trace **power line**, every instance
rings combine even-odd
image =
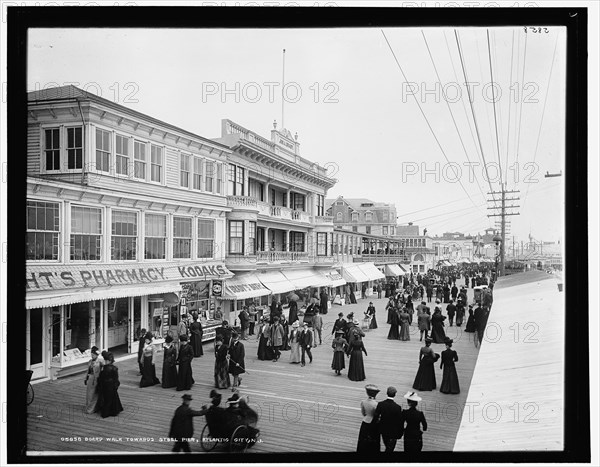
[[[447,205],[450,204],[468,199],[467,197],[448,202],[443,204],[430,207],[407,213],[399,215],[398,217],[404,217],[409,215],[414,214],[433,209],[436,209]]]
[[[481,136],[478,127],[473,105],[473,101],[468,84],[468,80],[464,61],[462,52],[462,48],[460,44],[460,39],[456,28],[454,31],[458,50],[462,68],[469,99],[469,101],[477,135],[477,137],[481,151],[482,159],[483,157],[484,166],[489,186],[491,191],[493,191],[488,171],[482,144],[481,140]],[[495,203],[495,197],[494,200]]]
[[[453,113],[449,104],[442,86],[441,79],[439,74],[427,40],[423,30],[421,30],[425,44],[437,77],[439,85],[442,90],[442,96],[446,104],[451,116],[455,129],[457,133],[466,157],[470,165],[471,162],[458,127]],[[485,195],[480,187],[478,179],[476,177],[477,185],[484,199],[485,199]]]
[[[489,29],[486,30],[487,35],[488,55],[491,81],[492,95],[492,99],[494,115],[495,130],[497,150],[500,178],[500,184],[503,185],[502,171],[501,162],[499,141],[498,130],[498,125],[496,113],[496,106],[495,91],[493,73],[491,57],[491,49],[490,44]]]
[[[445,216],[450,215],[468,210],[473,208],[469,207],[464,208],[452,211],[434,215],[412,220],[412,222],[417,222],[433,218],[437,218]],[[479,208],[485,205],[487,203],[483,203],[475,207]]]
[[[463,98],[463,94],[461,89],[461,98],[460,98],[463,109],[468,126],[474,145],[475,151],[479,159],[481,160],[481,157],[475,136],[472,128],[470,119],[469,119],[466,106]],[[458,84],[459,80],[454,64],[454,62],[447,37],[444,30],[444,36],[447,48],[455,79]]]
[[[520,140],[522,116],[523,101],[524,99],[522,93],[518,91],[519,100],[520,98],[519,115],[518,132],[517,139],[516,158],[515,163],[518,170],[518,164],[520,144]],[[521,89],[524,94],[524,86],[525,82],[524,81],[526,60],[527,48],[527,42],[528,34],[525,33],[524,53],[523,62]]]
[[[512,100],[509,94],[509,108],[508,115],[507,138],[506,154],[505,163],[505,175],[504,180],[507,180],[508,176],[508,160],[510,144],[510,130],[511,114]],[[509,82],[509,90],[512,85],[513,74],[514,52],[514,46],[515,32],[514,29],[512,33],[511,52],[511,62]]]
[[[444,156],[448,164],[450,165],[450,162],[445,152],[432,127],[414,93],[411,93],[432,134]],[[406,83],[410,83],[409,82],[386,36],[384,31],[381,30],[385,40],[403,76]],[[468,192],[467,192],[459,178],[459,182],[463,190],[473,205],[477,208],[477,207]]]
[[[541,133],[545,112],[547,101],[548,94],[551,81],[552,72],[555,60],[557,47],[558,43],[559,32],[557,32],[552,60],[549,73],[547,86],[544,101],[540,123],[534,152],[533,163],[534,165],[537,154]],[[528,184],[526,194],[523,201],[524,206],[526,202],[530,184]]]

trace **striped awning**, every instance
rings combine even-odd
[[[65,290],[57,290],[42,292],[27,292],[25,307],[29,309],[36,308],[50,307],[98,300],[127,297],[131,297],[171,293],[179,293],[182,288],[180,283],[172,283],[166,284],[151,284],[132,286],[128,287],[124,286],[100,287]]]
[[[254,273],[240,273],[242,274],[237,274],[232,278],[225,281],[224,292],[221,298],[224,300],[242,300],[262,296],[270,295],[272,292],[267,288],[263,284]]]
[[[260,282],[274,294],[287,292],[291,291],[296,290],[296,286],[291,282],[287,278],[282,272],[278,271],[266,271],[261,273],[257,273],[256,276]]]
[[[292,283],[294,284],[297,291],[308,287],[315,287],[330,286],[330,280],[322,275],[316,270],[311,268],[305,268],[303,269],[291,269],[282,271],[283,275]]]
[[[354,283],[367,282],[371,279],[362,271],[360,267],[360,263],[351,263],[353,264],[343,265],[342,268],[342,275],[345,280],[350,283]]]
[[[369,281],[377,280],[381,279],[385,279],[385,275],[371,262],[367,263],[361,263],[360,268],[368,278]]]
[[[329,282],[326,286],[335,287],[341,286],[346,284],[346,282],[339,271],[335,269],[320,271],[318,272],[325,277]]]
[[[385,265],[385,275],[388,276],[400,276],[405,274],[400,268],[397,264],[389,264]]]

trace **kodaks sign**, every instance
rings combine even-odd
[[[26,286],[28,291],[45,290],[53,290],[130,285],[167,282],[167,281],[224,279],[232,276],[231,272],[221,263],[185,264],[164,264],[148,263],[141,265],[71,265],[28,265],[26,275]]]

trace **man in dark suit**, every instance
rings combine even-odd
[[[484,335],[486,324],[485,310],[481,306],[481,302],[477,301],[477,307],[474,311],[474,319],[476,331],[476,336],[478,344],[481,345],[482,340]]]
[[[172,420],[169,435],[170,438],[174,438],[177,440],[171,452],[178,452],[181,450],[185,452],[191,452],[188,439],[193,437],[194,432],[193,417],[197,416],[204,415],[205,411],[196,411],[190,408],[190,402],[193,397],[189,394],[185,394],[182,396],[183,402],[176,410]]]
[[[404,396],[407,400],[409,407],[409,409],[402,411],[401,422],[404,438],[404,452],[418,452],[422,451],[423,442],[422,439],[422,431],[427,431],[427,423],[423,413],[417,409],[418,401],[422,400],[417,394],[416,392],[407,392]]]
[[[379,429],[385,448],[385,453],[390,453],[394,451],[397,441],[403,435],[401,422],[402,410],[401,406],[393,400],[397,392],[395,387],[387,387],[387,399],[378,403],[373,419],[373,423],[379,423]]]

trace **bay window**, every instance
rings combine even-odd
[[[96,170],[106,172],[110,172],[110,168],[109,166],[110,162],[111,148],[111,136],[110,132],[97,128],[96,129]]]
[[[244,221],[229,221],[229,254],[244,254],[243,245]]]
[[[82,169],[83,141],[82,129],[80,126],[75,128],[67,128],[67,166],[69,170]]]
[[[183,217],[173,217],[173,258],[191,258],[192,232],[192,219]]]
[[[85,260],[96,261],[101,259],[102,227],[102,210],[99,208],[95,208],[80,206],[72,206],[71,211],[70,260]]]
[[[166,250],[167,232],[166,228],[167,216],[165,215],[153,214],[145,214],[145,250],[144,259],[166,259]]]
[[[130,155],[129,150],[129,138],[116,134],[116,173],[122,175],[129,175],[129,159]]]
[[[318,232],[317,235],[317,255],[320,256],[327,256],[327,233],[325,232]]]
[[[198,245],[197,258],[213,258],[214,254],[215,221],[212,219],[198,219],[197,225],[198,229]]]
[[[58,203],[52,203],[27,200],[26,223],[27,223],[26,244],[26,260],[58,260],[59,255],[60,211],[60,207]]]
[[[130,211],[124,211],[112,210],[112,217],[111,240],[111,260],[137,260],[137,213]]]

